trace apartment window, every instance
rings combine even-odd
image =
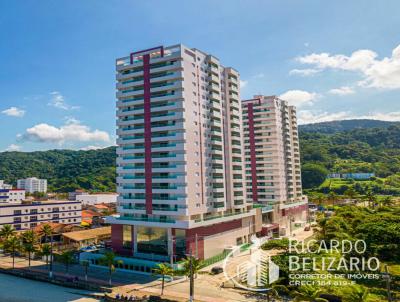
[[[14,210],[14,215],[21,215],[21,210]]]

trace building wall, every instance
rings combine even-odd
[[[196,49],[191,49],[181,45],[162,47],[132,53],[129,57],[117,59],[117,145],[117,184],[119,196],[117,210],[121,214],[120,218],[133,225],[141,225],[143,220],[162,223],[166,221],[179,227],[181,222],[202,220],[216,214],[229,214],[235,211],[247,211],[251,208],[245,202],[243,147],[239,83],[239,73],[233,69],[224,67],[216,57]]]
[[[31,193],[39,192],[46,193],[47,191],[47,180],[45,179],[39,179],[35,177],[31,177],[33,178],[19,179],[17,182],[17,188],[20,189],[25,189],[26,192]]]
[[[245,154],[246,168],[247,199],[253,202],[267,204],[285,202],[290,202],[302,199],[300,160],[296,115],[295,107],[288,105],[286,101],[281,100],[274,96],[269,97],[263,96],[255,96],[253,99],[242,101],[246,152]]]
[[[19,189],[0,189],[0,203],[18,203],[22,202],[25,198],[25,190]]]
[[[82,205],[92,205],[104,203],[116,203],[118,194],[79,194],[81,195],[76,195],[76,201],[78,201],[82,203]]]
[[[70,224],[81,224],[81,202],[62,202],[56,201],[54,202],[46,202],[30,204],[9,204],[0,205],[0,225],[10,224],[14,226],[15,229],[30,229],[41,223],[50,222]]]

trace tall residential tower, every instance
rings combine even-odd
[[[112,225],[113,247],[117,252],[145,258],[162,259],[174,255],[181,257],[191,252],[201,258],[207,258],[223,251],[227,246],[247,242],[250,235],[260,231],[261,224],[252,205],[246,202],[242,122],[238,72],[231,68],[223,66],[216,57],[198,50],[179,45],[160,47],[131,53],[128,57],[117,59],[117,157],[118,215],[107,219]]]
[[[274,96],[256,96],[252,99],[242,101],[242,108],[245,138],[244,142],[245,149],[247,200],[256,204],[264,205],[263,221],[267,231],[281,229],[281,234],[286,234],[297,225],[304,223],[307,217],[307,199],[302,193],[299,142],[295,106],[289,106],[287,102]]]

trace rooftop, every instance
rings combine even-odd
[[[103,227],[85,230],[72,232],[64,233],[63,236],[74,241],[80,241],[97,238],[97,237],[110,235],[111,237],[111,228],[112,227],[108,226],[107,227]]]

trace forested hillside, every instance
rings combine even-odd
[[[384,193],[391,193],[390,190],[385,192],[386,188],[392,187],[396,192],[399,191],[394,189],[400,187],[400,125],[397,124],[382,128],[353,129],[353,130],[329,133],[321,133],[300,131],[300,137],[302,164],[303,184],[303,188],[314,188],[320,185],[328,172],[374,172],[379,179],[372,185],[377,186],[383,185],[381,189],[377,188],[374,191]]]
[[[103,149],[86,151],[59,150],[55,150],[32,152],[6,152],[0,153],[0,178],[15,185],[17,179],[33,176],[48,179],[49,187],[49,191],[66,192],[79,188],[96,191],[115,191],[115,162],[116,158],[115,151],[115,146]]]
[[[379,179],[374,185],[386,187],[389,191],[396,187],[400,189],[400,124],[378,121],[356,120],[358,121],[341,121],[300,126],[300,138],[304,188],[318,188],[329,172],[374,172]],[[61,192],[67,192],[79,188],[96,191],[115,191],[115,146],[103,149],[86,151],[54,150],[38,152],[6,152],[0,153],[0,178],[16,185],[16,179],[32,176],[48,178],[50,190]],[[377,192],[384,190],[384,188],[376,188]],[[373,125],[381,125],[374,129]]]

